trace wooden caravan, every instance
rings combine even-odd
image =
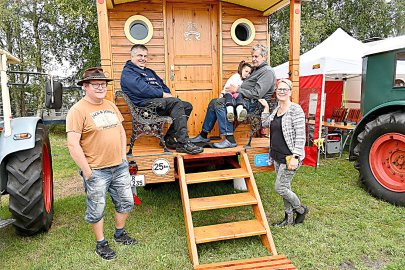
[[[253,45],[260,44],[270,47],[270,41],[268,27],[268,15],[290,3],[291,28],[290,67],[294,88],[298,90],[298,78],[300,10],[300,0],[209,0],[202,1],[192,0],[97,0],[98,20],[100,38],[101,64],[105,72],[114,78],[113,84],[109,86],[107,98],[117,104],[125,119],[124,125],[129,139],[132,131],[131,114],[120,92],[120,78],[125,62],[130,59],[130,48],[135,44],[145,44],[148,48],[148,67],[156,71],[169,87],[173,95],[191,103],[194,107],[188,123],[190,137],[197,135],[201,130],[208,104],[211,99],[219,96],[227,79],[237,71],[240,60],[251,62],[250,52]],[[203,153],[196,155],[187,155],[174,152],[164,152],[157,138],[144,136],[137,139],[131,152],[139,167],[138,175],[145,175],[146,184],[179,180],[182,198],[191,261],[196,269],[296,269],[288,259],[277,254],[256,186],[253,173],[273,169],[267,165],[269,138],[254,138],[250,148],[243,148],[249,136],[249,127],[241,125],[234,132],[239,147],[228,149],[206,149]],[[259,235],[263,244],[273,256],[256,259],[252,259],[207,265],[199,265],[197,244],[250,236]],[[221,224],[204,227],[193,227],[192,212],[213,209],[243,206],[252,206],[255,219],[250,221]],[[247,192],[240,195],[230,195],[193,198],[188,197],[188,185],[202,183],[228,180],[236,178],[246,179]],[[296,102],[299,94],[295,89],[293,98]],[[219,135],[219,131],[215,128],[210,135]]]
[[[238,64],[242,59],[251,62],[250,52],[252,45],[261,44],[269,46],[268,15],[290,3],[292,21],[296,26],[290,35],[295,37],[291,43],[292,79],[297,81],[294,86],[298,86],[299,31],[300,0],[268,0],[264,1],[240,0],[208,0],[204,1],[184,0],[97,0],[98,20],[101,56],[101,64],[105,72],[113,77],[114,81],[108,88],[107,98],[116,102],[125,119],[124,125],[129,139],[131,135],[131,116],[128,108],[122,99],[115,99],[115,92],[120,90],[120,77],[125,62],[130,59],[130,48],[134,43],[145,44],[149,50],[148,67],[154,69],[170,88],[173,95],[193,104],[193,111],[188,123],[190,137],[197,135],[201,129],[209,101],[214,97],[218,97],[226,81],[237,69]],[[174,181],[173,165],[168,173],[158,176],[152,172],[151,165],[165,152],[159,145],[159,140],[152,137],[142,137],[136,140],[133,152],[138,164],[148,183],[157,182]],[[252,147],[247,153],[253,161],[255,155],[267,152],[268,140],[264,139],[252,145],[260,145],[260,147]],[[235,131],[235,136],[239,145],[244,145],[249,134],[249,127],[241,124]],[[166,152],[165,158],[172,165],[175,156]],[[265,167],[251,165],[254,172],[267,170]],[[218,129],[214,128],[210,136],[220,135]]]
[[[130,59],[130,48],[136,43],[145,44],[149,51],[148,67],[154,69],[170,88],[173,95],[193,104],[193,111],[188,123],[190,137],[198,134],[202,127],[208,103],[211,99],[219,96],[227,79],[236,72],[238,64],[242,59],[251,62],[250,52],[253,45],[258,44],[269,46],[268,15],[289,3],[289,1],[230,1],[208,0],[204,1],[184,0],[141,0],[137,1],[121,0],[97,0],[99,35],[100,33],[101,64],[105,72],[114,78],[114,82],[109,86],[107,98],[116,102],[125,119],[124,125],[127,132],[127,138],[131,137],[131,117],[128,108],[122,99],[115,99],[115,92],[120,90],[120,77],[125,62]],[[155,182],[174,181],[173,172],[159,176],[152,173],[151,165],[163,152],[158,139],[151,137],[142,137],[136,140],[133,152],[140,168],[146,176],[147,183]],[[234,131],[238,144],[243,145],[249,134],[249,126],[241,125]],[[252,159],[257,154],[266,153],[268,141],[264,138],[263,143],[253,144],[264,146],[248,150]],[[165,157],[171,165],[175,156],[166,153]],[[266,170],[265,168],[253,165],[253,172]],[[210,135],[219,135],[219,131],[215,128]]]

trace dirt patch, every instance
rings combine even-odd
[[[383,257],[375,260],[373,260],[367,257],[368,256],[363,256],[361,259],[364,264],[367,268],[368,269],[372,270],[376,270],[383,269],[388,262],[389,264],[389,261]],[[352,270],[356,269],[355,265],[352,261],[348,260],[350,261],[343,262],[339,265],[339,269],[344,270]]]
[[[68,179],[64,179],[60,181],[54,181],[54,197],[55,199],[59,199],[73,195],[80,194],[84,194],[83,179],[79,176],[78,175]]]
[[[363,255],[362,260],[369,270],[370,269],[376,270],[381,269],[383,269],[388,262],[386,258],[380,258],[376,260],[372,260],[369,258]]]
[[[344,262],[343,262],[339,265],[339,269],[344,270],[354,270],[355,268],[354,264],[352,263],[354,262],[348,261]]]

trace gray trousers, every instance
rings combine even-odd
[[[279,195],[283,197],[285,212],[288,214],[292,214],[294,210],[299,209],[301,205],[300,201],[297,195],[292,191],[291,187],[291,183],[294,176],[297,170],[292,171],[287,169],[286,164],[279,163],[274,160],[274,165],[276,173],[275,190]]]

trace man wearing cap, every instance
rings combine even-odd
[[[127,94],[135,106],[146,106],[150,104],[160,104],[156,112],[162,116],[169,116],[173,118],[173,123],[170,127],[165,136],[166,145],[170,148],[176,148],[177,152],[192,154],[197,154],[203,152],[203,148],[195,145],[189,141],[187,126],[187,122],[192,110],[192,105],[188,102],[186,102],[172,96],[170,90],[159,76],[152,70],[146,67],[148,53],[148,49],[143,45],[137,44],[131,47],[131,60],[127,61],[122,72],[120,83],[123,92]]]
[[[84,182],[86,194],[86,205],[85,220],[91,225],[96,238],[96,254],[106,260],[114,259],[117,255],[109,246],[104,237],[104,213],[106,202],[106,192],[109,192],[115,207],[115,223],[116,229],[114,235],[115,242],[125,245],[134,244],[138,242],[124,231],[124,227],[128,214],[133,208],[134,203],[130,183],[130,178],[126,156],[126,135],[122,124],[123,118],[117,107],[111,102],[104,99],[108,82],[113,80],[107,78],[101,68],[90,68],[85,71],[82,79],[78,83],[85,92],[85,96],[69,110],[66,120],[66,128],[69,152],[80,169]]]

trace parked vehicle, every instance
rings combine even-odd
[[[9,74],[13,73],[25,76],[27,84],[31,75],[40,75],[52,79],[46,83],[45,104],[47,108],[57,109],[61,107],[62,99],[62,84],[53,81],[51,76],[41,73],[18,71],[7,71],[7,64],[18,64],[20,60],[0,48],[1,63],[0,68],[1,77],[2,111],[0,126],[0,195],[9,194],[9,209],[12,214],[12,219],[5,220],[0,218],[0,229],[12,223],[20,235],[33,235],[40,232],[48,231],[52,223],[54,210],[53,205],[53,180],[51,150],[47,129],[40,117],[25,117],[13,118],[11,111],[9,87],[15,84],[21,85],[21,83],[9,82]]]
[[[354,132],[350,148],[350,160],[355,161],[355,167],[360,171],[360,179],[370,193],[376,197],[397,205],[404,206],[405,202],[405,82],[405,35],[376,42],[371,49],[363,59],[362,88],[361,109],[363,117]]]

